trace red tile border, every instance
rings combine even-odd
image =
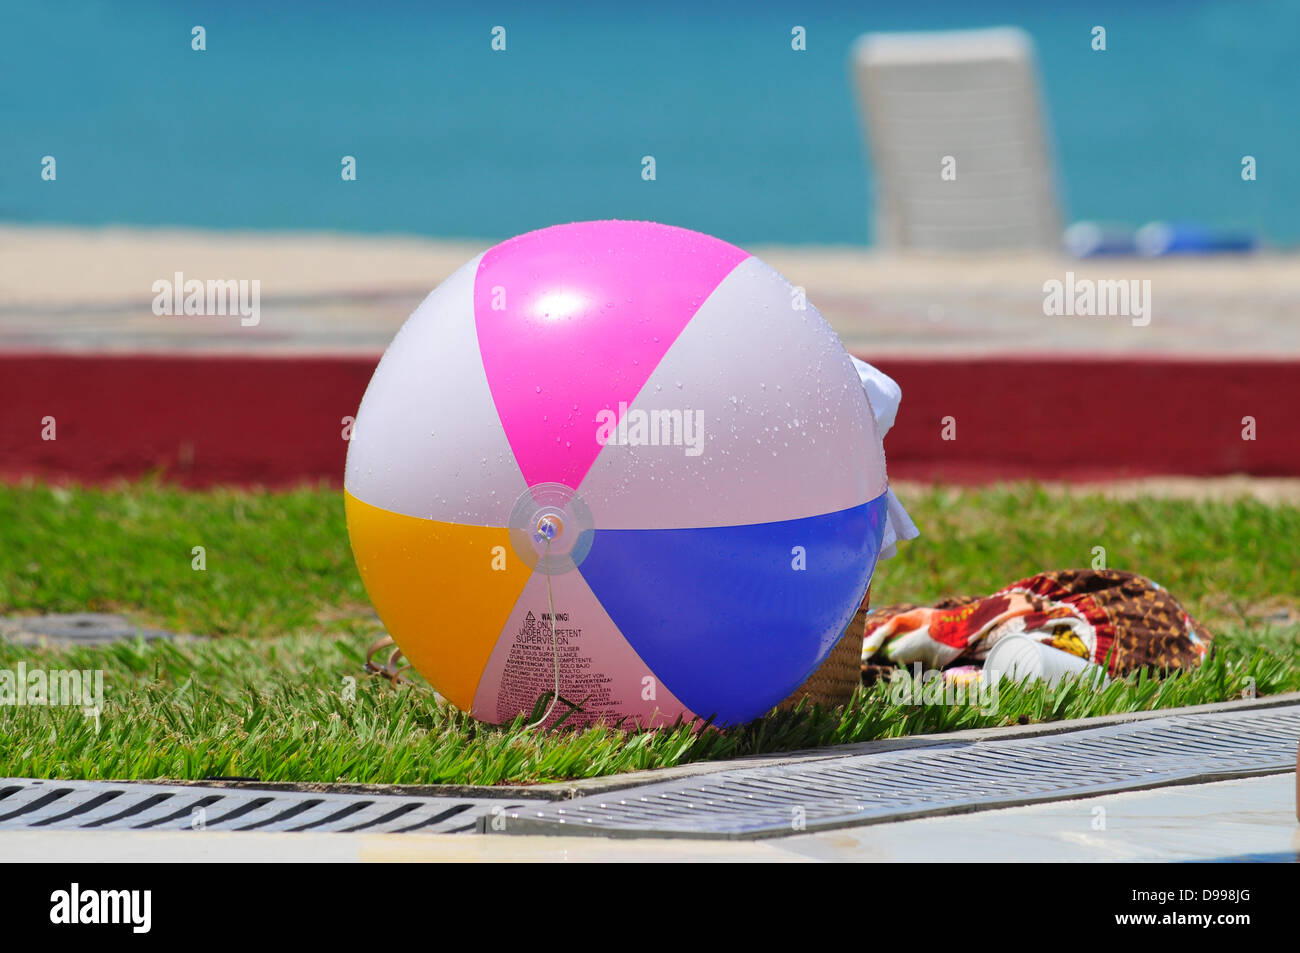
[[[968,483],[1022,478],[1084,480],[1151,475],[1300,475],[1300,362],[1159,357],[933,357],[876,358],[875,363],[902,385],[904,398],[897,425],[886,440],[890,477]],[[153,355],[0,353],[0,475],[12,479],[27,475],[92,483],[153,473],[186,485],[263,484],[276,486],[323,479],[340,483],[346,449],[343,418],[354,412],[379,356],[373,355],[261,357],[181,354]],[[57,440],[42,440],[42,419],[54,416]],[[1257,440],[1242,440],[1245,416],[1254,417]],[[956,439],[943,440],[944,417],[955,417]]]

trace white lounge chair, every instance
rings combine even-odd
[[[1058,249],[1060,229],[1051,159],[1040,100],[1033,40],[1018,28],[997,29],[928,33],[864,34],[853,48],[852,67],[876,181],[876,243],[883,248],[927,250]],[[956,176],[949,181],[942,177],[946,156]]]

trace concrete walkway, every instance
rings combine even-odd
[[[381,352],[420,299],[455,269],[494,243],[377,236],[9,226],[0,230],[0,351],[28,350],[129,352],[190,350],[265,354]],[[809,300],[824,314],[850,349],[872,355],[1072,354],[1222,356],[1280,359],[1300,356],[1300,255],[1071,261],[1062,258],[1017,256],[887,257],[864,249],[766,246],[749,249],[808,291]],[[157,317],[151,312],[153,282],[179,273],[186,278],[259,280],[262,315],[257,327],[242,327],[237,317]],[[1067,279],[1067,271],[1082,279],[1151,280],[1151,324],[1138,328],[1126,317],[1044,316],[1044,282]]]

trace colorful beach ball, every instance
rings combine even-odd
[[[381,619],[406,657],[447,700],[480,719],[497,724],[534,711],[560,685],[552,720],[657,725],[699,717],[729,726],[759,717],[790,695],[830,653],[865,594],[881,543],[887,483],[881,445],[867,398],[841,341],[798,289],[742,249],[703,234],[649,222],[599,221],[556,226],[509,239],[464,265],[431,293],[402,327],[377,367],[356,416],[345,473],[347,523],[360,575]]]

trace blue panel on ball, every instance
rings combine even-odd
[[[884,494],[865,504],[829,514],[787,521],[721,527],[649,530],[595,530],[591,550],[579,570],[615,624],[664,687],[697,714],[731,726],[762,716],[796,689],[828,655],[858,607],[874,570],[887,514]]]

